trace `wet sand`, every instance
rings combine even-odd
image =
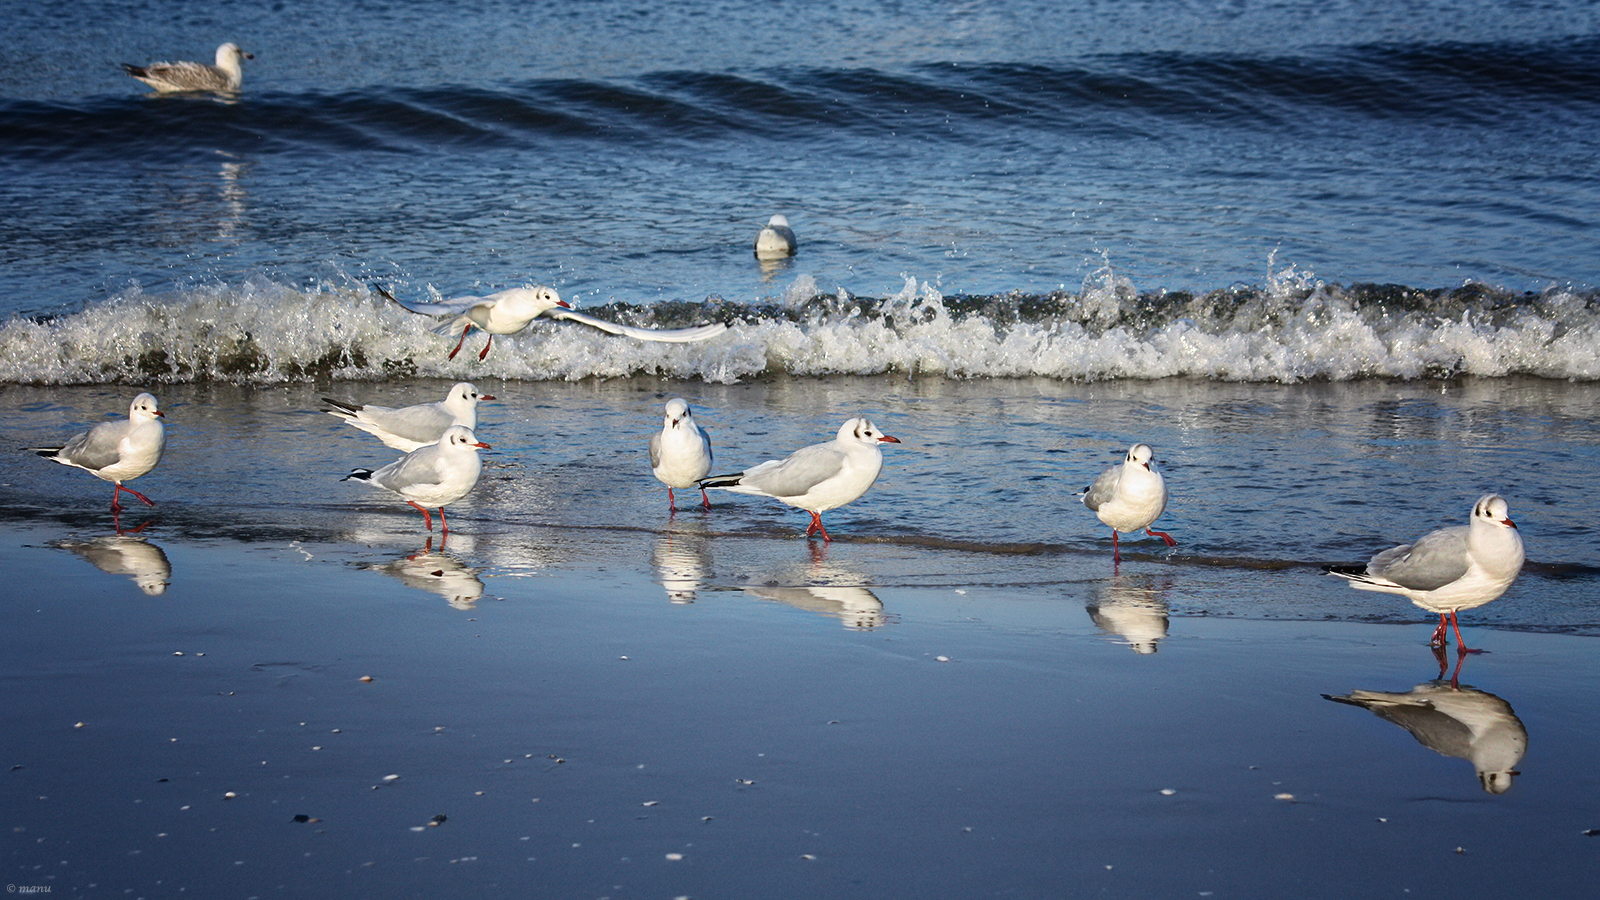
[[[1495,630],[1466,621],[1468,640],[1492,652],[1466,659],[1455,694],[1477,698],[1484,756],[1521,753],[1509,791],[1487,793],[1471,760],[1440,754],[1390,720],[1324,697],[1360,690],[1407,693],[1439,676],[1422,614],[1410,625],[1207,616],[1179,598],[1209,591],[1217,608],[1263,610],[1279,595],[1324,589],[1310,570],[1265,579],[1245,570],[1177,568],[1153,559],[1063,561],[1085,570],[1065,587],[927,585],[895,573],[978,567],[948,550],[841,540],[824,549],[787,536],[720,537],[711,572],[680,513],[683,534],[609,531],[587,552],[524,566],[487,565],[469,523],[431,556],[401,526],[357,541],[191,538],[160,524],[121,542],[92,525],[7,523],[0,531],[0,560],[12,583],[0,608],[6,882],[89,896],[606,897],[1582,897],[1600,880],[1600,785],[1593,714],[1600,649],[1594,638]]]

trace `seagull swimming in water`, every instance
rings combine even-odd
[[[1084,505],[1096,513],[1099,520],[1113,529],[1114,562],[1120,562],[1118,532],[1130,533],[1143,529],[1148,535],[1160,537],[1169,548],[1176,543],[1168,534],[1149,528],[1164,510],[1167,502],[1167,493],[1163,476],[1152,468],[1153,448],[1146,443],[1137,443],[1128,450],[1123,465],[1109,467],[1101,473],[1082,495]]]
[[[576,311],[552,288],[541,286],[508,289],[486,296],[462,296],[435,303],[402,301],[380,286],[374,285],[374,291],[410,312],[448,318],[433,330],[448,335],[460,332],[460,339],[447,358],[454,359],[461,349],[468,334],[475,328],[488,334],[489,338],[479,355],[480,361],[488,355],[494,335],[508,335],[520,332],[541,316],[554,319],[575,321],[609,333],[641,340],[663,342],[691,342],[704,340],[728,330],[724,323],[672,330],[656,330],[618,324],[592,317]]]
[[[843,422],[834,441],[812,445],[799,449],[783,460],[769,460],[740,473],[705,478],[700,483],[703,488],[720,488],[739,493],[769,497],[811,513],[812,520],[805,533],[808,538],[819,532],[825,542],[832,542],[821,521],[821,513],[847,504],[861,497],[873,484],[882,469],[882,443],[900,443],[900,439],[882,433],[865,417],[856,417]]]
[[[793,255],[797,249],[797,240],[785,216],[780,214],[771,217],[766,225],[759,231],[754,243],[754,255],[759,259],[767,260],[785,258]]]
[[[1459,653],[1478,652],[1464,646],[1457,617],[1459,610],[1478,608],[1501,596],[1518,576],[1525,560],[1524,544],[1504,498],[1496,494],[1486,494],[1474,503],[1468,525],[1436,529],[1409,543],[1375,554],[1366,566],[1331,566],[1327,573],[1347,579],[1353,589],[1400,594],[1417,606],[1441,616],[1430,643],[1437,647],[1447,644],[1447,624],[1454,628]]]
[[[253,54],[243,51],[236,43],[228,42],[217,47],[215,65],[187,61],[151,63],[145,66],[121,64],[126,73],[152,87],[159,93],[192,92],[206,91],[236,93],[242,86],[242,60],[254,58]]]
[[[122,483],[150,472],[160,460],[164,447],[164,427],[161,420],[164,416],[155,397],[148,393],[140,393],[132,400],[127,421],[101,422],[84,433],[75,436],[59,447],[28,448],[40,456],[62,464],[79,468],[115,485],[111,509],[114,515],[121,511],[120,494],[126,491],[150,507],[156,505],[149,498]]]
[[[713,458],[709,436],[695,421],[688,403],[680,397],[667,401],[662,431],[651,435],[649,442],[649,459],[654,476],[668,487],[670,508],[675,510],[674,488],[682,489],[695,486],[710,470]],[[704,509],[710,509],[709,500],[702,486],[702,501]]]

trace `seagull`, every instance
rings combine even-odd
[[[791,256],[796,252],[797,244],[796,237],[784,215],[779,214],[771,217],[766,225],[759,232],[754,243],[754,254],[759,259],[778,259]]]
[[[60,447],[29,449],[38,455],[65,465],[77,467],[115,485],[111,509],[114,515],[121,511],[120,493],[126,491],[150,507],[156,505],[150,499],[122,483],[150,472],[160,460],[164,447],[164,428],[160,420],[164,416],[155,397],[148,393],[140,393],[132,400],[127,421],[104,422],[96,425],[87,432],[75,436]]]
[[[807,539],[820,532],[825,542],[832,542],[821,521],[821,513],[847,504],[859,498],[873,485],[881,470],[882,454],[879,444],[900,443],[899,439],[882,433],[865,417],[857,417],[844,421],[834,441],[804,447],[782,460],[769,460],[740,473],[708,477],[700,481],[701,488],[721,488],[739,493],[769,497],[811,513],[812,520],[806,531]]]
[[[209,91],[233,93],[239,91],[242,84],[241,60],[254,58],[252,54],[244,51],[236,44],[227,41],[217,48],[215,65],[184,61],[180,62],[158,62],[143,66],[121,64],[127,74],[145,83],[160,93]]]
[[[1327,573],[1348,579],[1355,589],[1400,594],[1427,611],[1438,613],[1441,620],[1430,641],[1435,647],[1447,644],[1447,623],[1455,629],[1458,653],[1478,652],[1464,646],[1459,629],[1457,611],[1479,607],[1501,596],[1519,574],[1525,559],[1523,542],[1515,523],[1510,519],[1507,501],[1497,494],[1486,494],[1475,502],[1468,525],[1436,529],[1413,542],[1377,553],[1364,568],[1357,566],[1329,566]]]
[[[356,404],[329,398],[323,400],[333,408],[324,411],[378,438],[386,445],[403,452],[408,452],[439,441],[448,427],[461,424],[469,429],[477,428],[477,406],[480,401],[494,401],[494,395],[480,394],[472,383],[462,382],[453,386],[443,401],[400,408]]]
[[[442,533],[449,533],[442,507],[461,499],[476,486],[481,467],[478,449],[489,449],[489,445],[478,440],[471,429],[461,425],[453,425],[446,430],[438,443],[425,445],[378,469],[357,468],[343,479],[364,481],[395,493],[423,514],[426,529],[432,530],[431,517],[428,508],[438,509]]]
[[[486,296],[462,296],[435,303],[401,301],[381,286],[373,285],[376,292],[411,312],[449,318],[433,330],[448,335],[459,331],[461,336],[448,358],[454,359],[473,327],[486,332],[489,338],[479,356],[480,361],[488,355],[494,335],[518,334],[539,316],[578,322],[609,333],[641,340],[664,342],[693,342],[707,339],[728,330],[724,323],[672,330],[656,330],[618,324],[592,317],[576,311],[552,288],[541,286],[508,289]]]
[[[669,508],[675,510],[674,488],[688,488],[696,485],[710,470],[713,458],[709,436],[697,425],[687,402],[679,397],[667,401],[663,427],[660,433],[651,435],[649,442],[649,457],[652,470],[656,478],[668,486]],[[702,501],[704,509],[710,509],[709,500],[702,486]]]
[[[1098,519],[1113,529],[1114,561],[1119,562],[1118,532],[1131,533],[1144,528],[1147,535],[1160,537],[1169,548],[1176,543],[1169,534],[1148,528],[1165,510],[1167,495],[1163,477],[1150,466],[1154,452],[1149,444],[1136,443],[1129,450],[1122,465],[1107,468],[1082,495],[1084,506],[1096,512]]]
[[[1405,693],[1357,690],[1343,696],[1323,694],[1325,699],[1367,709],[1383,719],[1404,728],[1422,745],[1445,756],[1469,760],[1475,767],[1481,787],[1490,794],[1502,794],[1510,789],[1517,765],[1527,751],[1527,730],[1508,702],[1492,693],[1438,681],[1422,684]]]

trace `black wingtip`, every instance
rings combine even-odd
[[[1345,577],[1358,577],[1366,574],[1366,566],[1361,564],[1327,564],[1322,567],[1323,573]]]
[[[358,468],[340,480],[342,481],[349,480],[358,480],[365,481],[369,480],[375,470]]]
[[[392,302],[399,303],[397,299],[392,293],[376,281],[371,284],[372,289],[379,295]]]
[[[727,487],[737,485],[743,476],[743,472],[734,474],[726,475],[710,476],[700,480],[697,484],[701,489]]]
[[[144,67],[123,63],[121,66],[128,75],[136,77],[144,77],[147,73]]]

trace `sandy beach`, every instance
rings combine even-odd
[[[1584,896],[1600,872],[1592,710],[1600,645],[1585,637],[1469,629],[1492,652],[1465,660],[1460,690],[1497,696],[1516,711],[1495,741],[1525,729],[1526,751],[1509,792],[1487,794],[1470,759],[1446,757],[1380,717],[1324,698],[1357,690],[1408,692],[1440,675],[1423,624],[1393,625],[1168,614],[1167,598],[1218,587],[1237,595],[1319,589],[1314,572],[1269,579],[1145,562],[1084,561],[1079,590],[897,584],[894,558],[909,572],[950,551],[838,541],[825,548],[787,537],[723,538],[713,572],[650,533],[610,533],[592,553],[533,570],[477,565],[473,534],[453,535],[442,554],[392,536],[367,542],[193,540],[160,528],[119,540],[53,525],[9,523],[0,537],[0,558],[14,585],[0,611],[6,708],[6,858],[13,883],[85,896],[614,897],[1397,897]],[[785,561],[760,581],[728,573],[740,558]]]

